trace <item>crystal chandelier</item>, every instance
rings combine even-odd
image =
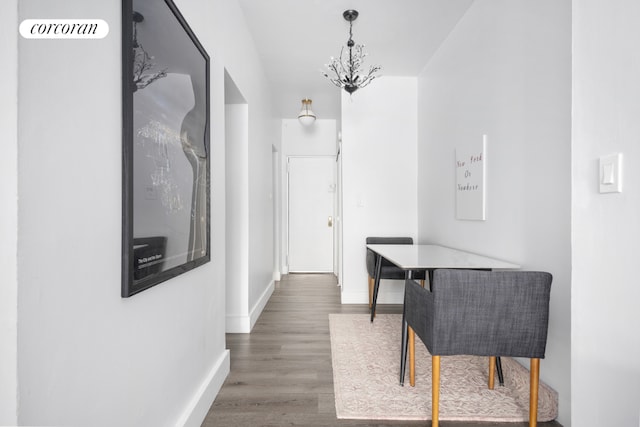
[[[356,20],[359,14],[357,10],[346,10],[343,14],[344,19],[349,22],[349,37],[346,48],[348,52],[348,56],[343,45],[339,58],[330,57],[330,63],[325,65],[329,72],[323,71],[323,75],[329,79],[334,84],[351,94],[360,88],[367,86],[374,78],[379,77],[375,74],[382,68],[376,65],[370,67],[366,74],[362,70],[364,59],[367,55],[364,51],[364,45],[359,44],[355,44],[352,38],[352,29],[353,21]]]
[[[167,68],[154,73],[150,72],[156,65],[153,61],[154,57],[149,55],[143,47],[141,43],[138,42],[137,35],[137,24],[144,21],[144,16],[138,12],[134,11],[133,14],[133,40],[132,44],[133,50],[133,80],[134,84],[133,89],[134,92],[139,89],[143,89],[153,82],[161,78],[166,77],[167,73]]]

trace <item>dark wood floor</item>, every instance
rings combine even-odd
[[[294,274],[283,276],[281,281],[276,283],[275,290],[251,334],[227,334],[227,345],[231,353],[231,371],[201,427],[265,427],[288,426],[322,427],[333,426],[430,426],[431,422],[340,420],[336,418],[334,397],[328,317],[328,313],[368,313],[368,305],[340,305],[340,290],[333,275],[317,274]],[[480,423],[440,422],[441,427],[487,427],[491,426],[526,427],[529,423]],[[380,305],[377,313],[401,313],[401,305]],[[539,423],[539,427],[562,427],[557,422]]]

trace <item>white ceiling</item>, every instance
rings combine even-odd
[[[382,66],[381,76],[416,76],[424,67],[430,58],[470,6],[474,0],[244,0],[239,0],[272,88],[277,115],[284,118],[295,118],[301,107],[301,99],[307,97],[313,99],[313,109],[319,118],[340,119],[340,90],[329,82],[321,73],[331,56],[338,56],[348,37],[349,23],[341,16],[345,9],[357,9],[360,15],[353,25],[353,38],[356,43],[365,44],[368,56],[364,67],[375,64]]]

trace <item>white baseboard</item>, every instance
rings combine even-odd
[[[268,285],[265,290],[256,303],[251,309],[248,315],[227,315],[226,320],[225,333],[250,333],[272,294],[275,288],[275,282],[272,280]]]
[[[229,350],[224,350],[223,354],[218,359],[181,416],[176,423],[176,427],[200,427],[223,384],[230,371],[230,354]]]
[[[381,288],[378,295],[377,304],[403,304],[404,300],[404,289],[384,292]],[[369,296],[368,291],[362,292],[350,292],[347,290],[343,290],[341,297],[341,304],[369,304]]]
[[[227,315],[225,321],[225,333],[249,333],[251,329],[251,324],[249,316],[241,316]]]
[[[272,280],[267,287],[256,303],[250,311],[250,331],[253,327],[257,321],[269,300],[274,291],[275,287],[275,282]]]
[[[398,280],[381,280],[378,293],[377,304],[403,304],[404,300],[404,281]],[[350,282],[342,285],[341,300],[342,304],[369,304],[369,293],[366,279],[366,275],[363,280],[356,283]]]

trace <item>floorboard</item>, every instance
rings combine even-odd
[[[369,313],[368,305],[341,305],[340,300],[340,290],[333,275],[323,274],[292,274],[283,276],[281,281],[277,282],[272,296],[250,334],[226,334],[227,346],[230,350],[231,362],[230,373],[203,422],[202,427],[262,427],[303,426],[307,427],[350,426],[390,427],[395,426],[431,426],[430,421],[402,421],[340,420],[336,418],[334,398],[328,313]],[[529,423],[473,423],[440,421],[441,427],[526,427]],[[380,305],[377,313],[401,313],[401,305]],[[563,427],[556,422],[537,424],[541,427]]]

